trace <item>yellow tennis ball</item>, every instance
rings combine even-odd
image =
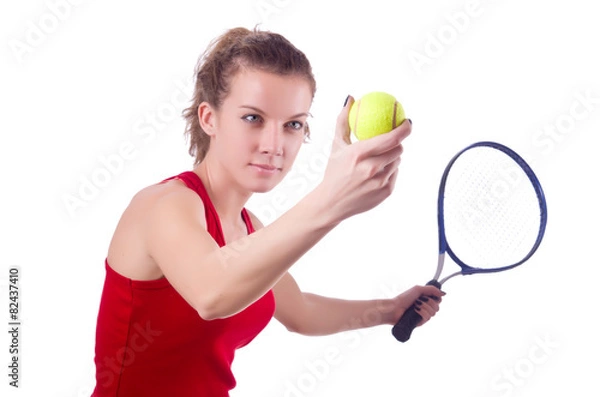
[[[371,92],[363,96],[358,100],[353,103],[349,113],[349,120],[350,128],[358,140],[364,140],[390,131],[400,125],[405,119],[405,114],[402,106],[393,95],[383,92]]]

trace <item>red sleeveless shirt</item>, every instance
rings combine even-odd
[[[235,350],[248,344],[268,323],[274,314],[275,302],[272,290],[243,311],[229,318],[206,321],[180,296],[166,278],[147,281],[133,280],[125,277],[113,270],[105,259],[106,276],[101,297],[97,323],[95,352],[96,384],[92,397],[225,397],[236,384],[231,368]],[[207,230],[220,246],[225,245],[219,217],[200,179],[195,173],[188,171],[164,180],[179,179],[202,198],[205,208]],[[244,208],[241,213],[249,234],[255,232],[248,214]]]

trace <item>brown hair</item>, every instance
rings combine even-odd
[[[195,165],[199,164],[205,157],[210,143],[210,138],[201,128],[198,116],[198,107],[202,102],[206,102],[216,109],[219,109],[230,90],[230,80],[239,71],[240,67],[252,68],[284,76],[300,76],[307,79],[310,85],[313,96],[316,90],[316,84],[310,63],[304,53],[299,50],[282,35],[266,31],[252,30],[240,27],[229,30],[212,41],[199,59],[195,69],[195,86],[191,105],[182,112],[186,122],[185,134],[189,141],[189,154],[195,157]],[[309,137],[308,123],[304,134]]]

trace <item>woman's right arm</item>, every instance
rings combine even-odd
[[[322,182],[297,204],[268,226],[223,247],[219,247],[203,225],[204,210],[196,195],[187,190],[166,195],[157,201],[149,214],[145,228],[148,251],[172,285],[205,320],[229,317],[243,310],[270,290],[294,263],[339,223],[346,218],[373,208],[390,195],[393,189],[402,150],[401,142],[410,132],[410,123],[406,122],[388,134],[351,144],[347,120],[350,100],[338,118],[333,150]]]

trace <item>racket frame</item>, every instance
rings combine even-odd
[[[518,154],[513,150],[502,144],[491,141],[482,141],[471,144],[460,151],[450,160],[443,173],[438,192],[437,212],[439,253],[437,269],[434,277],[429,283],[435,282],[441,286],[449,279],[458,275],[468,275],[482,273],[493,273],[508,270],[520,265],[528,260],[537,250],[544,236],[547,222],[547,208],[545,196],[539,180],[527,162]],[[444,221],[444,193],[447,179],[451,169],[456,161],[463,153],[477,147],[489,147],[500,151],[507,155],[517,163],[525,173],[533,188],[536,194],[540,208],[540,228],[534,244],[530,250],[522,259],[515,263],[507,266],[494,268],[481,268],[468,265],[459,258],[454,252],[446,240]],[[442,272],[446,253],[450,256],[455,263],[461,267],[460,271],[451,274],[439,281],[438,280]]]

